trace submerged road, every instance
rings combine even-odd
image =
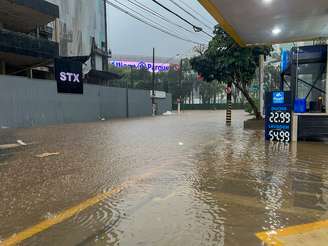
[[[243,111],[233,111],[233,126],[225,127],[225,111],[195,111],[172,116],[56,126],[30,129],[0,129],[0,245],[196,245],[263,245],[255,233],[328,219],[328,145],[324,143],[302,143],[290,145],[265,143],[262,131],[243,130],[243,121],[248,118]],[[17,144],[17,139],[28,145]]]

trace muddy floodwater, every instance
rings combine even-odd
[[[242,111],[233,111],[233,126],[225,127],[225,111],[195,111],[171,116],[55,126],[30,129],[0,129],[0,241],[4,242],[11,236],[32,227],[31,236],[17,241],[19,245],[188,245],[216,245],[225,246],[250,245],[263,245],[256,237],[254,233],[327,219],[328,215],[328,145],[324,143],[272,144],[264,141],[263,131],[243,130],[243,121],[249,117]],[[60,211],[65,213],[78,204],[85,204],[89,206],[57,223],[52,224],[36,232],[33,226],[43,221],[52,221]],[[106,192],[108,197],[90,206],[90,199]],[[17,139],[28,145],[17,144]]]

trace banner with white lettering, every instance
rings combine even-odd
[[[55,76],[57,83],[57,89],[58,93],[84,94],[83,93],[82,63],[77,61],[73,61],[66,59],[56,58],[55,61]]]

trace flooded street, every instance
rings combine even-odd
[[[0,241],[10,244],[5,240],[15,234],[12,241],[20,245],[210,245],[263,245],[255,233],[328,219],[328,145],[324,143],[301,143],[289,145],[266,143],[262,131],[243,130],[243,121],[249,117],[242,111],[233,111],[233,123],[231,127],[225,127],[225,111],[195,111],[172,116],[56,126],[31,129],[0,129],[0,145],[14,144],[21,140],[28,145],[9,146],[0,149]],[[44,221],[40,226],[33,226]]]

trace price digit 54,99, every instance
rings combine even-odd
[[[270,130],[269,132],[269,136],[271,141],[288,142],[290,142],[290,133],[287,131],[280,131]]]

